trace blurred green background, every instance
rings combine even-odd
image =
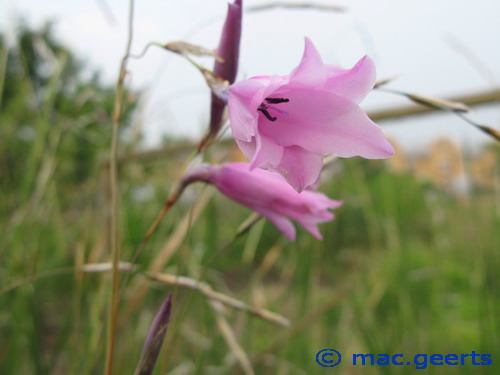
[[[178,205],[173,208],[135,262],[142,268],[204,281],[217,291],[288,317],[292,325],[287,328],[227,306],[225,318],[257,374],[415,374],[414,367],[339,365],[334,371],[317,366],[314,355],[322,348],[336,348],[348,358],[350,353],[403,353],[409,356],[418,353],[492,353],[493,366],[431,366],[422,371],[432,374],[498,374],[500,370],[500,203],[498,189],[498,165],[488,172],[496,183],[489,187],[473,185],[460,195],[404,172],[396,172],[381,161],[350,159],[336,161],[325,170],[321,191],[344,202],[334,221],[320,226],[325,240],[318,241],[300,228],[297,242],[289,244],[272,225],[262,220],[237,239],[233,237],[250,212],[204,186],[190,186]],[[107,156],[111,138],[111,116],[115,90],[100,83],[98,75],[85,74],[82,63],[52,35],[49,25],[35,31],[23,25],[14,44],[8,48],[4,37],[0,38],[0,223],[2,230],[0,250],[0,374],[102,374],[107,339],[106,330],[112,279],[108,272],[82,273],[82,265],[109,261],[109,194]],[[131,374],[136,366],[148,327],[168,290],[174,290],[173,318],[155,374],[243,374],[237,355],[225,340],[217,321],[220,317],[200,292],[153,282],[139,272],[123,278],[118,330],[115,374]],[[120,154],[136,156],[119,159],[120,237],[123,261],[134,261],[137,248],[164,202],[170,186],[183,170],[179,167],[192,150],[178,140],[168,140],[166,151],[139,154],[135,124],[138,93],[127,92]],[[216,160],[232,152],[224,142],[206,156]],[[489,147],[498,162],[498,145]]]

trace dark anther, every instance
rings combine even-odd
[[[274,104],[284,103],[289,102],[289,99],[287,98],[265,98],[265,100],[267,103]]]
[[[268,111],[268,107],[264,104],[262,103],[257,110],[262,112],[266,118],[270,121],[276,121],[277,119],[277,117],[273,117]]]

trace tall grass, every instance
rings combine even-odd
[[[500,286],[496,276],[500,266],[498,235],[499,221],[494,192],[472,195],[468,201],[456,199],[428,184],[419,183],[412,176],[390,173],[378,163],[344,159],[336,164],[337,173],[324,183],[324,190],[331,196],[346,201],[333,222],[322,225],[325,241],[317,241],[301,230],[296,243],[286,243],[273,226],[263,221],[221,252],[250,212],[217,195],[203,199],[204,211],[191,209],[201,194],[212,193],[210,188],[194,185],[164,221],[136,262],[143,268],[201,279],[218,291],[289,317],[292,323],[288,329],[226,307],[226,317],[257,374],[310,374],[325,371],[315,363],[315,353],[326,346],[336,348],[348,357],[348,353],[468,353],[474,350],[499,356],[499,336]],[[21,221],[13,223],[10,216],[3,214],[2,266],[0,374],[98,374],[104,359],[107,302],[111,275],[104,273],[89,274],[74,270],[75,266],[108,260],[105,191],[93,181],[68,191],[54,179],[48,182],[45,194]],[[172,324],[157,373],[240,373],[238,363],[216,325],[216,314],[205,297],[198,292],[147,281],[141,274],[133,274],[122,288],[123,297],[119,310],[115,373],[130,373],[135,368],[146,331],[166,290],[175,290]],[[165,197],[166,172],[175,161],[161,160],[143,164],[134,163],[121,166],[120,240],[123,260],[130,260]],[[335,369],[339,373],[413,373],[415,369],[391,366],[355,367],[345,364]],[[498,366],[469,366],[447,366],[446,374],[476,373],[495,374]],[[441,366],[428,366],[426,373],[443,373]]]
[[[121,278],[114,369],[116,375],[134,372],[148,328],[167,290],[174,291],[173,312],[166,342],[155,374],[249,374],[248,362],[256,374],[318,374],[332,372],[315,364],[315,355],[321,348],[337,348],[348,362],[351,353],[431,353],[493,353],[493,366],[430,366],[424,371],[431,374],[498,374],[500,357],[500,283],[497,276],[500,266],[500,205],[498,191],[472,191],[468,197],[457,198],[409,175],[388,172],[383,163],[353,159],[337,161],[326,171],[321,189],[333,198],[345,200],[334,221],[320,226],[325,239],[319,242],[300,228],[297,241],[289,244],[271,224],[260,220],[242,235],[235,236],[250,212],[202,185],[190,186],[178,204],[172,208],[142,252],[135,258],[143,237],[157,215],[184,159],[162,157],[119,163],[118,243],[123,261],[135,261],[139,268]],[[2,97],[0,152],[1,181],[0,302],[0,375],[100,374],[106,359],[106,335],[112,280],[108,272],[87,272],[110,260],[109,192],[108,165],[98,157],[109,143],[109,93],[93,84],[61,96],[71,58],[60,52],[57,73],[42,84],[34,82],[27,66],[15,70],[22,72],[15,86],[6,74],[0,80],[20,93]],[[207,298],[202,288],[186,288],[151,280],[145,272],[184,276],[247,304],[239,310]],[[369,374],[416,373],[413,366],[354,367],[345,362],[333,370],[339,374]],[[292,322],[288,328],[262,316],[262,308],[286,317]],[[0,73],[4,74],[9,58],[0,44]],[[20,136],[20,129],[27,124],[34,130],[27,139]],[[35,96],[40,101],[31,106]]]

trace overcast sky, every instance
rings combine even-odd
[[[350,67],[366,53],[376,61],[379,78],[399,76],[391,87],[422,94],[445,97],[474,93],[500,86],[500,0],[359,0],[329,1],[323,0],[316,3],[343,5],[348,11],[343,13],[321,12],[314,10],[274,10],[244,14],[244,25],[239,78],[265,74],[287,74],[300,62],[304,36],[310,37],[322,55],[325,62]],[[33,24],[38,25],[49,19],[56,21],[57,36],[93,67],[100,70],[105,81],[114,83],[125,44],[128,0],[55,0],[47,1],[25,0],[1,0],[0,5],[0,28],[9,30],[14,26],[16,18],[23,17]],[[147,92],[143,115],[148,145],[157,144],[162,133],[191,136],[200,134],[206,126],[209,94],[199,73],[183,60],[164,51],[152,49],[143,59],[129,62],[132,86]],[[165,42],[183,40],[212,48],[216,48],[227,5],[226,0],[136,1],[133,52],[139,53],[149,41]],[[437,135],[448,135],[463,142],[488,140],[480,133],[449,114],[425,119],[417,118],[386,125],[387,133],[408,146],[422,144]],[[373,92],[362,105],[368,110],[405,104],[405,100],[388,94]],[[474,118],[498,127],[500,120],[500,110],[494,106],[479,109]],[[246,6],[269,3],[261,0],[246,0]],[[206,67],[211,67],[211,60],[201,60]]]

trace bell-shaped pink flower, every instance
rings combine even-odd
[[[191,173],[184,178],[190,182],[197,181],[203,181],[213,184],[225,195],[235,201],[255,211],[268,219],[292,242],[295,238],[296,232],[291,220],[295,221],[302,226],[316,238],[321,239],[322,237],[316,224],[333,220],[335,215],[327,210],[339,207],[343,203],[330,199],[322,193],[306,190],[300,194],[292,188],[283,177],[278,174],[262,169],[256,169],[251,172],[249,163],[229,163],[218,166],[205,166]]]
[[[370,57],[364,57],[351,69],[345,70],[335,66],[324,64],[319,54],[310,40],[306,37],[304,55],[298,67],[288,76],[259,76],[237,82],[230,87],[228,100],[230,121],[233,134],[240,148],[251,160],[251,169],[259,167],[280,172],[296,190],[300,191],[317,182],[322,168],[322,156],[333,154],[342,157],[360,156],[372,159],[391,157],[394,152],[393,147],[385,138],[379,126],[372,122],[358,104],[375,85],[375,67]]]

